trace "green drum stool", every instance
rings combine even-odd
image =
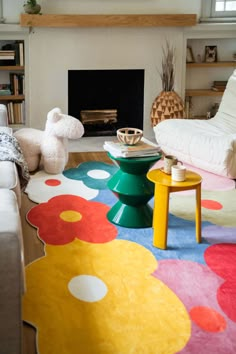
[[[126,158],[117,158],[108,153],[108,155],[120,168],[112,178],[108,182],[108,187],[118,198],[117,203],[111,208],[107,214],[107,217],[109,221],[115,224],[129,228],[144,228],[152,226],[153,209],[148,204],[149,200],[154,196],[154,184],[146,178],[146,174],[152,165],[161,158],[161,155],[148,157]]]

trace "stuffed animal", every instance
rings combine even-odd
[[[63,114],[60,108],[53,108],[47,115],[47,119],[44,131],[32,128],[23,128],[18,130],[14,134],[18,141],[22,150],[30,172],[35,171],[41,163],[46,172],[50,174],[57,174],[63,171],[67,163],[69,154],[68,153],[68,139],[77,139],[82,137],[84,133],[84,128],[80,120],[68,115]]]

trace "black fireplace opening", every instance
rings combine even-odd
[[[83,123],[85,130],[84,136],[109,136],[116,135],[117,129],[127,127],[143,129],[144,88],[144,69],[117,69],[109,70],[68,70],[68,114],[79,119]]]

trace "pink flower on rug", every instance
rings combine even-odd
[[[225,280],[218,289],[217,294],[217,299],[222,309],[225,313],[232,321],[236,322],[236,307],[235,303],[236,293],[236,265],[235,261],[236,257],[236,244],[217,244],[213,245],[206,249],[204,256],[207,264],[216,274]]]
[[[217,300],[217,289],[221,287],[224,281],[217,271],[217,275],[206,265],[200,264],[195,262],[182,260],[162,260],[158,262],[158,268],[154,271],[153,276],[162,281],[176,294],[186,307],[192,321],[191,332],[191,337],[186,346],[178,353],[185,354],[204,354],[215,353],[224,354],[222,353],[233,354],[236,352],[235,331],[235,324],[225,314],[221,305]],[[215,262],[221,265],[222,269],[225,265],[225,259],[219,260]],[[212,246],[205,251],[207,253]],[[232,270],[235,271],[235,266]]]
[[[38,229],[38,235],[41,240],[47,244],[56,245],[63,245],[71,242],[76,238],[77,238],[83,241],[94,243],[103,243],[108,242],[116,238],[117,234],[117,228],[107,220],[106,215],[110,208],[106,205],[99,202],[90,201],[74,195],[62,195],[51,198],[48,202],[39,204],[30,210],[27,215],[27,219],[30,224]]]

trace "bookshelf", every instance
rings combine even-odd
[[[26,121],[25,106],[25,71],[24,48],[24,40],[20,40],[18,39],[0,39],[0,104],[5,104],[7,108],[8,116],[8,124],[14,128],[19,128],[25,125]],[[12,55],[6,56],[7,50]]]
[[[236,61],[232,60],[234,56],[235,40],[236,33],[213,33],[208,32],[203,34],[198,31],[190,33],[192,34],[186,40],[186,47],[191,49],[193,62],[186,62],[185,79],[185,108],[187,118],[198,118],[202,117],[206,119],[214,116],[214,111],[213,107],[217,104],[220,104],[224,91],[224,87],[215,87],[216,83],[223,82],[227,83],[228,78],[236,68]],[[217,55],[215,61],[212,62],[206,61],[206,46],[211,46],[216,47]]]

